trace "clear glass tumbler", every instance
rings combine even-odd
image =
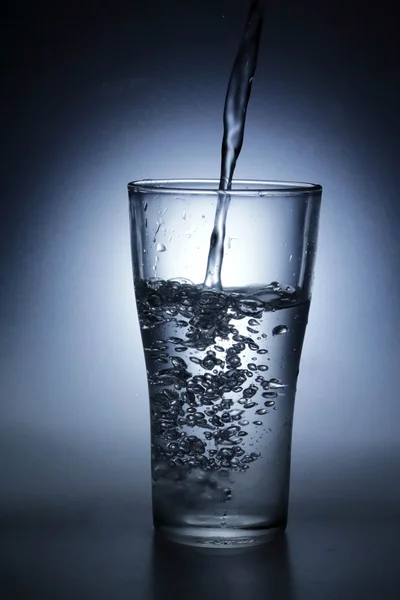
[[[309,312],[322,188],[315,184],[262,181],[234,181],[230,195],[221,279],[222,290],[204,286],[212,228],[219,196],[217,180],[146,180],[129,183],[131,239],[135,293],[147,371],[151,419],[153,525],[168,538],[186,544],[214,547],[247,546],[267,541],[286,529],[288,509],[293,412],[301,352]]]

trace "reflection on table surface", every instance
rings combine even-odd
[[[237,550],[192,548],[173,544],[152,534],[149,506],[135,507],[125,502],[118,505],[97,507],[93,504],[64,506],[57,509],[28,510],[26,514],[0,515],[0,597],[4,600],[40,598],[44,600],[77,600],[81,599],[112,600],[219,600],[223,598],[238,600],[269,598],[280,600],[367,600],[371,598],[393,600],[400,598],[400,582],[398,564],[398,542],[400,530],[400,520],[395,514],[387,515],[378,510],[375,518],[345,516],[304,518],[292,516],[286,535],[264,546]]]
[[[229,598],[240,600],[245,600],[261,593],[266,597],[285,599],[294,598],[291,574],[289,546],[287,538],[283,537],[269,544],[256,547],[230,550],[215,550],[195,548],[173,544],[155,536],[152,548],[151,600],[162,600],[166,598],[189,598],[193,600],[215,598]]]

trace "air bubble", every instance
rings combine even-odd
[[[174,454],[180,450],[179,444],[176,442],[170,442],[167,447],[170,452],[174,453]]]
[[[233,409],[229,411],[229,413],[232,418],[233,419],[237,419],[244,411],[240,409]]]
[[[249,349],[253,351],[257,351],[259,349],[259,345],[252,341],[253,342],[249,343]]]
[[[272,389],[279,389],[287,387],[278,379],[273,378],[269,380],[269,387]]]
[[[243,398],[248,399],[252,398],[257,392],[258,389],[257,386],[256,386],[252,384],[247,388],[243,390]],[[253,373],[249,372],[251,376],[253,375],[251,374]]]
[[[183,344],[184,342],[184,340],[180,338],[176,337],[170,337],[167,341],[173,344]]]
[[[232,450],[233,450],[236,456],[240,456],[244,454],[246,452],[239,446],[233,446]]]
[[[174,367],[178,367],[184,369],[188,368],[187,367],[187,364],[182,358],[178,357],[173,357],[172,356],[171,361]]]
[[[243,391],[243,388],[240,386],[236,386],[238,387],[235,387],[231,390],[235,393],[239,393]]]
[[[227,364],[232,367],[237,367],[241,365],[241,361],[238,356],[234,356],[227,358]]]
[[[241,462],[243,464],[254,462],[255,458],[255,457],[246,454],[242,457]]]
[[[260,324],[257,320],[253,319],[250,319],[248,322],[249,325],[252,326],[259,326]]]
[[[189,357],[190,361],[194,363],[195,364],[196,364],[200,365],[202,362],[202,360],[197,357]]]
[[[240,335],[236,334],[233,336],[233,340],[237,342],[243,342],[246,338],[247,337]]]
[[[272,332],[273,336],[281,335],[287,333],[288,331],[288,327],[284,325],[279,325],[274,328]]]
[[[257,313],[260,317],[264,311],[264,306],[263,302],[259,300],[254,298],[255,299],[244,299],[239,302],[239,307],[242,313],[251,316],[256,316]]]
[[[253,408],[253,407],[257,405],[257,402],[246,402],[248,403],[244,404],[244,408],[247,409]]]
[[[275,392],[267,392],[269,391],[262,393],[262,397],[267,398],[275,398],[279,395]]]
[[[155,343],[146,342],[146,356],[154,366],[156,372],[148,371],[148,377],[151,388],[151,412],[152,434],[163,442],[152,447],[153,461],[166,463],[166,471],[157,475],[174,481],[185,479],[191,472],[197,482],[197,472],[210,489],[205,494],[217,489],[221,500],[230,498],[229,488],[220,485],[211,475],[216,473],[228,476],[235,471],[244,472],[260,453],[246,453],[242,439],[250,433],[250,446],[256,443],[249,428],[250,423],[262,426],[262,422],[244,418],[246,414],[265,415],[270,411],[265,408],[275,404],[272,395],[265,396],[258,407],[256,394],[278,391],[285,386],[278,378],[268,382],[262,375],[262,371],[267,371],[269,362],[258,367],[259,355],[267,354],[267,350],[257,345],[267,336],[262,330],[266,325],[260,320],[264,312],[281,308],[279,303],[284,300],[285,290],[284,286],[270,304],[236,293],[217,292],[184,280],[164,281],[155,278],[151,281],[139,283],[138,306],[141,329],[161,328],[158,338],[168,331],[184,335]],[[201,437],[186,435],[181,428],[198,433]],[[249,464],[240,462],[245,455]],[[259,438],[263,431],[262,427],[255,437]],[[257,328],[261,329],[256,341]],[[179,356],[179,351],[188,353]]]

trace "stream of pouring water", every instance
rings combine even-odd
[[[281,531],[286,509],[293,408],[300,355],[308,318],[309,300],[299,301],[295,288],[274,282],[257,290],[252,286],[222,290],[221,277],[226,219],[232,192],[232,179],[243,141],[246,113],[256,66],[262,24],[264,0],[251,0],[246,28],[233,66],[225,101],[221,172],[214,226],[211,237],[206,277],[202,287],[187,280],[139,279],[134,283],[149,386],[151,425],[152,487],[154,525],[175,541],[207,547],[238,547],[255,544],[266,539],[258,536]],[[166,251],[165,246],[159,243],[156,251]]]
[[[243,141],[247,108],[251,92],[253,78],[255,73],[262,27],[265,0],[252,0],[245,29],[232,70],[226,95],[223,118],[224,128],[221,156],[221,170],[218,199],[213,230],[211,236],[206,275],[204,286],[213,289],[222,289],[221,279],[226,223],[226,219],[231,198],[229,193],[236,164],[242,147]]]

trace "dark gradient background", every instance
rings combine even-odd
[[[83,536],[80,523],[117,523],[126,542],[110,527],[100,543],[110,551],[99,558],[97,540],[84,538],[73,551],[64,537],[63,551],[50,537],[46,551],[60,562],[66,547],[82,570],[72,594],[50,593],[48,597],[163,598],[178,593],[168,586],[178,576],[149,556],[150,534],[149,424],[144,366],[133,296],[126,183],[138,177],[218,177],[223,103],[229,73],[245,19],[247,0],[176,0],[73,2],[18,2],[3,9],[1,38],[3,59],[0,246],[0,521],[8,532],[8,591],[19,577],[17,550],[25,546],[25,564],[35,564],[36,537],[20,543],[10,527],[62,527]],[[343,598],[351,588],[354,598],[368,598],[375,585],[385,599],[397,597],[392,569],[384,586],[377,574],[387,563],[399,534],[400,498],[399,386],[400,382],[400,207],[397,177],[400,158],[400,52],[394,2],[274,0],[267,13],[237,177],[302,180],[322,183],[324,190],[314,294],[299,379],[294,430],[291,499],[291,555],[306,583],[289,590],[284,557],[281,562],[282,598]],[[127,587],[91,587],[84,577],[112,556]],[[325,542],[324,531],[331,540],[337,538],[341,563],[317,562]],[[167,587],[160,593],[143,574],[150,564]],[[35,587],[20,588],[11,597],[27,597],[40,587],[33,568]],[[129,589],[129,572],[136,569],[142,574],[133,584],[143,591]],[[365,556],[373,536],[383,551]],[[146,568],[130,566],[143,549]],[[228,589],[221,568],[215,590]],[[359,559],[353,571],[345,569],[359,552]],[[53,566],[51,579],[56,587],[58,570]],[[129,530],[137,545],[129,549]],[[364,571],[371,575],[360,584]]]

